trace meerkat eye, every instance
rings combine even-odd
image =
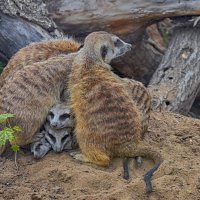
[[[38,144],[35,149],[35,151],[39,151],[41,148],[42,144]]]
[[[69,136],[69,135],[65,135],[61,140],[62,144]]]
[[[62,115],[58,118],[62,121],[66,119],[69,118],[70,118],[70,114],[66,113]]]
[[[108,49],[104,44],[101,48],[101,55],[103,59],[104,60],[107,54],[108,50]]]
[[[122,42],[118,39],[114,42],[114,46],[117,47],[121,46],[122,44]]]
[[[49,112],[50,117],[53,118],[54,118],[54,116],[53,112]]]

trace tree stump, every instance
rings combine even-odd
[[[153,97],[153,107],[176,112],[183,114],[187,114],[189,111],[199,91],[200,85],[200,53],[199,49],[200,45],[200,27],[185,27],[179,27],[175,29],[170,43],[166,52],[158,68],[154,74],[152,78],[148,87]]]

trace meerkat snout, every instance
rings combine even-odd
[[[112,60],[123,55],[127,52],[131,50],[132,46],[131,44],[127,43],[120,39],[116,36],[114,36],[111,41],[107,44],[103,44],[101,48],[101,55],[105,63],[109,64],[111,61]]]

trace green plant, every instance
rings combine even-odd
[[[19,150],[19,146],[16,144],[15,143],[16,139],[14,134],[20,132],[21,130],[22,129],[18,126],[13,126],[12,128],[9,122],[9,118],[10,119],[15,117],[15,115],[8,113],[5,114],[1,114],[0,117],[0,123],[4,123],[5,125],[5,122],[8,126],[9,127],[4,127],[0,132],[0,147],[6,145],[7,141],[8,141],[12,144],[11,148],[16,154]]]

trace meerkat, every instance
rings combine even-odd
[[[76,53],[72,53],[67,55],[62,55],[52,58],[51,58],[46,61],[36,63],[26,67],[16,72],[12,79],[7,80],[7,83],[1,88],[0,93],[0,114],[7,113],[11,113],[15,115],[15,118],[11,119],[9,123],[11,125],[17,125],[21,127],[22,131],[19,133],[15,134],[16,139],[15,143],[20,146],[26,145],[30,143],[33,136],[42,125],[44,122],[50,108],[61,100],[61,96],[67,87],[67,83],[69,74],[71,70],[71,66]],[[5,147],[1,149],[0,154],[4,151]],[[3,126],[1,123],[1,128]]]
[[[152,158],[156,163],[155,167],[145,174],[144,180],[146,184],[147,192],[151,192],[152,190],[151,177],[162,162],[162,157],[156,150],[147,143],[141,139],[142,131],[142,118],[139,110],[135,102],[121,79],[114,74],[111,70],[110,61],[115,58],[124,54],[131,49],[131,45],[126,43],[114,35],[103,32],[93,32],[87,36],[84,43],[84,47],[80,50],[73,63],[69,81],[69,88],[71,99],[71,107],[74,114],[76,123],[75,128],[75,132],[78,143],[82,153],[76,153],[70,154],[76,159],[86,162],[90,162],[102,166],[108,166],[112,157],[129,157],[144,156]]]
[[[66,103],[58,103],[51,108],[47,116],[46,121],[43,126],[42,131],[35,134],[33,140],[34,141],[31,145],[31,151],[34,155],[35,158],[41,158],[45,155],[52,149],[56,152],[60,152],[63,150],[69,150],[77,148],[77,144],[75,138],[73,134],[73,130],[74,126],[73,121],[71,114],[69,105]]]
[[[44,157],[52,148],[51,144],[48,141],[45,136],[47,134],[49,134],[44,130],[42,131],[40,131],[35,134],[32,140],[32,141],[31,145],[30,143],[31,153],[33,153],[34,157],[34,158],[39,159]]]
[[[7,65],[4,69],[0,76],[0,89],[8,79],[13,77],[13,76],[16,72],[17,71],[27,66],[37,62],[44,61],[52,57],[54,57],[61,54],[67,54],[69,53],[78,51],[81,46],[81,44],[71,38],[65,38],[61,39],[55,39],[44,41],[32,43],[29,45],[19,50],[10,60]]]
[[[74,136],[73,131],[74,126],[72,117],[70,113],[70,107],[64,103],[59,103],[52,107],[49,112],[47,116],[47,119],[44,125],[44,130],[41,132],[37,133],[34,137],[34,141],[31,145],[31,151],[34,155],[35,158],[42,158],[48,151],[52,149],[56,152],[60,152],[63,150],[69,150],[73,149],[78,148],[78,145]]]

